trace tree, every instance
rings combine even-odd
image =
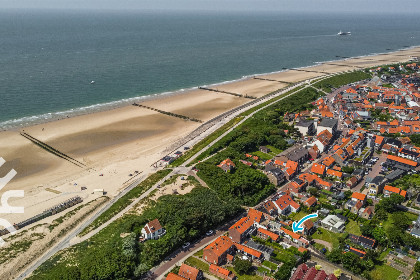
[[[387,243],[387,236],[384,229],[381,227],[375,227],[372,231],[372,235],[374,238],[379,244],[384,245]]]
[[[234,268],[237,273],[241,275],[248,274],[250,271],[252,267],[252,265],[251,261],[247,260],[244,260],[238,257],[236,257],[234,263]]]
[[[342,253],[340,249],[336,248],[335,248],[327,255],[327,259],[332,262],[335,263],[341,263],[341,261]]]

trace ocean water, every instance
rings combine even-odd
[[[148,96],[238,79],[248,75],[273,72],[288,68],[308,66],[323,61],[335,60],[339,56],[351,57],[398,50],[410,46],[420,45],[420,16],[412,15],[300,14],[267,13],[253,14],[218,13],[107,12],[19,11],[0,11],[0,129],[8,129],[46,120],[80,114],[128,103]],[[352,36],[335,36],[339,30],[352,32]]]

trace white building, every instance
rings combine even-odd
[[[153,220],[144,226],[145,227],[141,230],[142,238],[146,240],[151,239],[157,239],[164,235],[166,232],[167,231],[163,228],[158,220],[159,219],[155,219]]]

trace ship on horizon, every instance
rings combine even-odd
[[[337,35],[341,36],[346,35],[351,35],[351,32],[343,32],[340,30]]]

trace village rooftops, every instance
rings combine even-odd
[[[366,253],[367,252],[362,251],[352,247],[350,247],[349,250],[349,252],[351,252],[355,254],[361,258],[365,258],[364,257]]]
[[[332,127],[337,126],[338,122],[338,120],[337,119],[327,118],[323,118],[319,125],[318,126],[325,127],[334,128]]]
[[[387,159],[393,161],[401,163],[405,165],[412,166],[412,167],[416,167],[418,164],[417,162],[403,158],[396,156],[388,154]]]
[[[361,193],[355,192],[353,193],[351,198],[354,199],[364,201],[366,199],[366,195]]]

